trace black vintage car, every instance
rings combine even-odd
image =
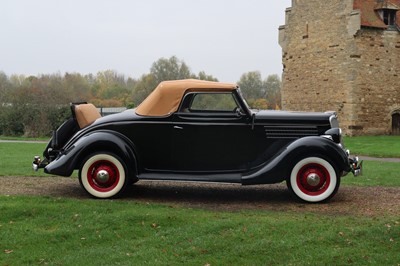
[[[79,169],[79,180],[82,187],[91,195],[98,198],[110,198],[118,195],[129,185],[140,180],[166,180],[233,183],[246,185],[275,183],[286,181],[289,189],[301,200],[309,202],[323,202],[334,196],[339,187],[341,177],[352,171],[355,175],[360,174],[361,168],[357,158],[349,158],[349,152],[344,149],[336,114],[333,112],[315,113],[251,110],[242,96],[240,90],[236,84],[191,80],[163,81],[136,109],[131,109],[118,114],[102,117],[92,104],[71,104],[72,117],[55,131],[44,152],[44,160],[36,156],[33,165],[36,170],[43,167],[46,173],[63,176],[70,176],[75,169]]]

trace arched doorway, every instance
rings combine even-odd
[[[395,135],[400,135],[400,110],[396,110],[392,115],[392,134]]]

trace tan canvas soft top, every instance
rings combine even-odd
[[[178,80],[161,82],[151,94],[137,107],[136,112],[138,115],[145,116],[164,116],[177,111],[182,98],[187,90],[200,92],[205,91],[231,91],[239,87],[233,83],[224,83],[207,81],[192,79],[187,79],[185,80]]]

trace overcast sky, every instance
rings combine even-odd
[[[167,58],[175,55],[186,63],[195,74],[203,70],[208,74],[215,76],[221,81],[237,82],[242,74],[250,71],[259,70],[264,78],[270,74],[282,74],[281,49],[278,43],[278,27],[284,24],[285,9],[291,5],[291,0],[199,0],[193,1],[183,0],[26,0],[1,0],[0,29],[0,70],[9,75],[14,74],[33,75],[72,72],[87,74],[110,69],[137,79],[143,74],[148,73],[153,62],[162,57]]]

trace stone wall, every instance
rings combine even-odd
[[[284,71],[283,72],[282,105],[284,110],[311,111],[323,111],[332,110],[338,112],[340,124],[345,133],[349,135],[389,133],[391,126],[391,112],[399,107],[400,94],[397,75],[399,70],[399,48],[397,48],[400,35],[397,31],[393,32],[372,29],[368,30],[360,27],[360,12],[353,10],[353,0],[333,0],[329,1],[311,0],[292,0],[292,7],[286,10],[286,25],[280,27],[280,33],[279,40],[282,47]]]
[[[355,37],[355,42],[359,50],[360,57],[359,62],[358,75],[356,84],[359,92],[356,96],[361,106],[357,111],[356,115],[362,128],[361,133],[366,134],[391,134],[392,113],[400,109],[400,33],[396,31],[388,31],[363,28]]]

